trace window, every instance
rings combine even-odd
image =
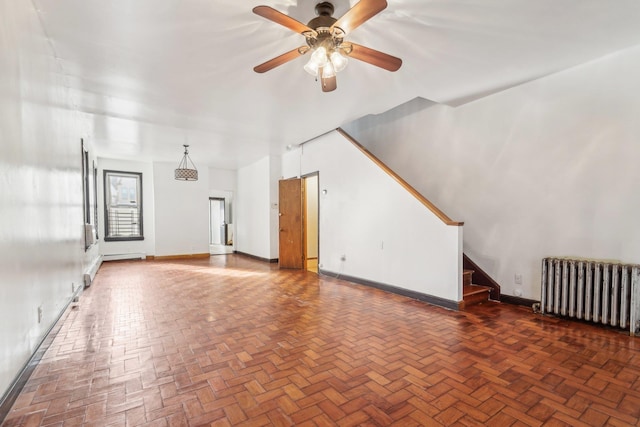
[[[83,201],[84,223],[87,224],[91,224],[90,203],[91,198],[89,181],[90,177],[89,166],[89,156],[88,152],[85,147],[83,140],[81,138],[82,166],[83,192]]]
[[[113,171],[104,170],[105,219],[105,241],[139,240],[143,240],[142,201],[142,174],[140,173]]]
[[[98,226],[98,186],[97,188],[98,182],[98,170],[95,160],[93,163],[93,207],[92,205],[94,218],[93,223],[95,232],[95,236],[96,240],[99,239]]]
[[[90,168],[89,159],[89,153],[87,150],[83,139],[81,139],[82,169],[83,206],[84,218],[84,232],[85,252],[98,240],[98,235],[96,227],[97,222],[97,170],[94,160],[92,169]]]

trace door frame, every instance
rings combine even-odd
[[[226,211],[227,207],[226,199],[223,197],[213,196],[209,196],[209,225],[210,229],[209,236],[209,245],[218,245],[215,243],[211,242],[212,232],[211,226],[212,218],[212,211],[211,200],[217,200],[222,202],[222,223],[226,225]],[[227,247],[226,236],[221,236],[221,241],[220,245]],[[218,226],[220,230],[221,224]]]
[[[316,226],[317,234],[317,255],[318,265],[320,265],[320,182],[319,171],[315,171],[300,176],[303,181],[304,192],[303,190],[303,250],[305,269],[308,260],[307,241],[307,228],[308,223],[307,200],[306,182],[307,178],[313,177],[317,177],[317,216],[316,214],[317,222]]]

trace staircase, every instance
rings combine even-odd
[[[461,309],[463,309],[472,305],[479,304],[489,301],[489,298],[491,287],[472,284],[472,276],[475,271],[465,269],[463,272],[463,303]]]

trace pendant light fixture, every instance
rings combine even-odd
[[[188,149],[189,145],[184,144],[185,152],[184,150],[184,155],[178,166],[175,170],[175,179],[185,181],[198,181],[198,172],[194,163],[190,158],[188,153]]]

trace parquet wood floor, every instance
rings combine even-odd
[[[530,309],[491,303],[475,306],[464,312],[450,311],[399,296],[303,271],[278,271],[277,266],[234,255],[187,261],[104,263],[93,285],[82,294],[78,308],[70,310],[59,332],[4,421],[4,426],[130,425],[161,426],[439,426],[619,426],[640,425],[640,341],[620,333],[583,324],[533,315]]]

